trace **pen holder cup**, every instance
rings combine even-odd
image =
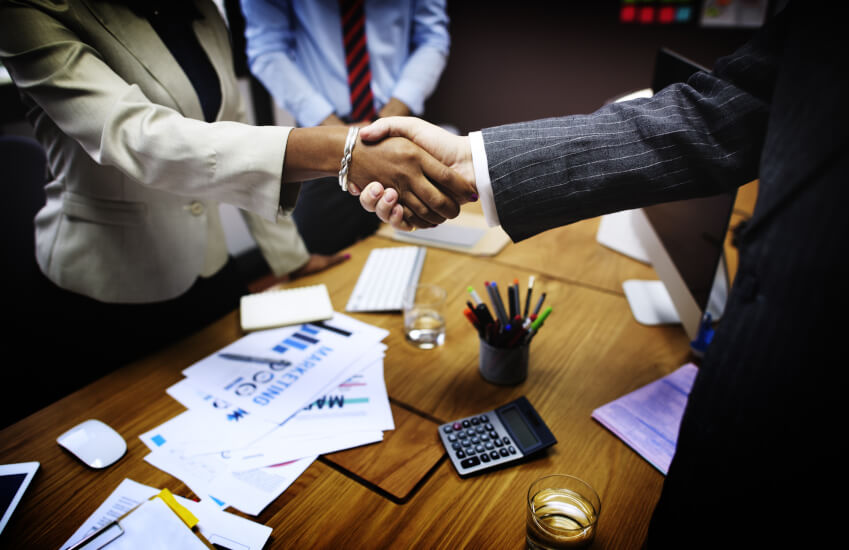
[[[488,382],[499,385],[515,385],[524,381],[527,376],[529,359],[529,343],[511,347],[495,347],[480,339],[479,364],[480,375]]]

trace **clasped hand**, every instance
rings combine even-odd
[[[410,231],[416,228],[432,227],[459,214],[460,205],[478,199],[468,137],[457,136],[425,121],[411,117],[385,117],[360,130],[361,143],[355,149],[350,173],[349,192],[359,196],[361,204],[367,211],[376,213],[381,220],[400,230]]]

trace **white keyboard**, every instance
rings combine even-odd
[[[346,311],[353,312],[384,311],[401,311],[403,295],[407,287],[418,283],[427,248],[416,246],[406,246],[404,247],[378,248],[371,251],[347,304]]]

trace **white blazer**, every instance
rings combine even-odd
[[[215,5],[210,0],[195,0],[203,18],[194,23],[195,33],[219,77],[223,101],[215,122],[206,124],[193,86],[149,23],[121,5],[98,0],[4,0],[0,5],[0,57],[23,95],[35,136],[45,146],[50,174],[46,188],[47,202],[35,219],[37,260],[43,272],[59,286],[107,302],[140,303],[174,298],[188,289],[198,276],[214,274],[227,261],[227,247],[218,212],[219,201],[242,208],[248,225],[275,273],[280,275],[301,266],[309,256],[291,219],[280,207],[281,174],[289,128],[253,126],[232,121],[245,120],[234,70],[228,30]],[[291,211],[299,185],[286,185],[284,205]]]

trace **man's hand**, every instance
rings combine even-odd
[[[363,141],[379,140],[391,136],[405,137],[424,149],[438,160],[459,174],[459,179],[436,183],[441,186],[460,183],[459,187],[443,187],[443,190],[457,198],[460,204],[477,199],[473,166],[469,138],[455,135],[420,119],[409,117],[391,117],[383,118],[360,130],[360,136]],[[422,227],[417,221],[415,212],[407,203],[403,195],[399,195],[382,186],[383,180],[377,180],[368,186],[367,191],[360,194],[360,202],[365,209],[376,213],[380,219],[398,229],[408,231],[416,227]]]
[[[384,188],[393,188],[406,211],[408,224],[417,227],[431,227],[459,214],[460,204],[468,202],[474,194],[474,181],[466,178],[455,170],[446,166],[417,145],[406,139],[395,137],[388,137],[374,143],[360,143],[354,148],[349,179],[359,190],[372,182],[380,182]]]

